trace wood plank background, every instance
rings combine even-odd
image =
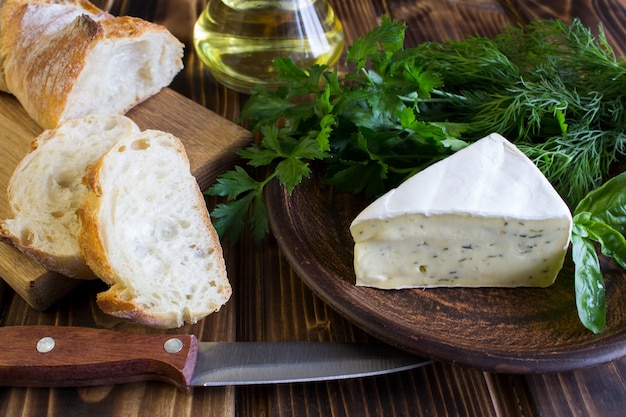
[[[412,371],[362,380],[321,383],[199,389],[188,395],[162,383],[142,383],[90,388],[38,389],[0,388],[0,415],[15,416],[201,416],[340,416],[351,417],[374,416],[469,416],[492,417],[515,416],[618,416],[626,407],[626,358],[613,363],[574,372],[529,376],[494,374],[439,363]],[[370,341],[370,336],[352,325],[322,302],[307,288],[289,266],[272,238],[268,238],[259,246],[244,238],[237,246],[224,248],[234,297],[221,312],[181,331],[194,333],[202,340],[281,341]],[[460,39],[468,35],[494,36],[505,23],[526,22],[535,17],[556,17],[568,20],[575,15],[591,28],[603,21],[609,40],[620,54],[626,53],[626,0],[517,0],[330,0],[344,25],[347,44],[377,25],[380,14],[385,14],[408,23],[407,45],[429,40]],[[245,97],[218,85],[195,56],[189,44],[193,22],[206,2],[202,0],[104,0],[97,3],[117,14],[131,14],[165,24],[182,40],[188,42],[184,70],[171,85],[174,89],[230,120],[236,120]],[[101,314],[93,300],[100,283],[87,283],[48,311],[33,311],[5,285],[0,285],[1,325],[29,324],[84,325],[135,331],[147,331]]]

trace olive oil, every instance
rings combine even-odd
[[[266,0],[262,1],[242,0],[210,0],[195,24],[194,31],[194,46],[197,54],[219,82],[237,91],[248,93],[251,87],[258,84],[264,84],[272,87],[277,85],[273,63],[275,58],[290,58],[299,66],[304,67],[316,64],[334,65],[343,51],[344,39],[342,25],[326,0]]]

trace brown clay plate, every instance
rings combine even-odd
[[[572,263],[569,257],[555,284],[548,289],[526,288],[451,288],[384,290],[354,286],[353,243],[349,230],[349,223],[369,202],[356,196],[335,192],[315,179],[306,181],[295,189],[290,197],[282,187],[273,182],[267,191],[267,207],[273,234],[292,267],[310,288],[324,301],[369,334],[416,354],[437,360],[490,371],[512,373],[530,373],[571,370],[611,361],[626,354],[626,279],[623,269],[606,259],[602,259],[607,298],[607,324],[602,333],[595,335],[580,324],[575,306]]]

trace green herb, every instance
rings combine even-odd
[[[572,233],[572,254],[575,265],[575,278],[576,300],[578,312],[581,322],[589,329],[595,333],[599,333],[604,327],[606,314],[605,287],[594,242],[599,244],[603,255],[613,259],[626,269],[626,240],[623,235],[626,231],[626,173],[622,173],[606,182],[600,187],[590,192],[577,206],[574,212],[574,225]]]
[[[429,121],[420,117],[419,100],[431,98],[430,93],[442,84],[440,77],[432,72],[423,71],[412,63],[413,57],[402,57],[405,26],[385,18],[382,24],[349,47],[346,60],[355,70],[341,76],[330,68],[318,65],[303,70],[288,59],[275,60],[277,75],[287,85],[274,91],[258,87],[244,107],[241,117],[248,120],[250,129],[261,134],[261,142],[239,152],[251,167],[269,167],[269,173],[263,181],[253,182],[246,170],[238,168],[223,175],[207,193],[226,197],[228,201],[217,206],[212,213],[219,234],[236,241],[242,231],[246,212],[251,207],[248,225],[256,239],[261,238],[268,229],[263,199],[263,188],[274,177],[291,192],[304,178],[311,175],[311,161],[323,160],[328,182],[341,191],[366,194],[373,197],[398,184],[421,169],[465,146],[459,135],[465,128],[464,123],[451,123],[445,120]]]
[[[219,205],[212,214],[219,234],[236,240],[244,229],[246,220],[257,240],[268,232],[262,189],[275,177],[290,192],[312,172],[311,161],[322,160],[317,165],[329,184],[342,191],[376,196],[397,185],[413,174],[487,134],[497,132],[511,140],[532,159],[572,207],[588,192],[609,178],[610,165],[625,153],[626,112],[623,103],[623,93],[626,89],[626,63],[616,58],[600,28],[596,37],[576,19],[570,25],[557,20],[537,20],[524,27],[507,27],[493,39],[471,37],[459,42],[424,43],[412,48],[403,48],[406,26],[384,17],[381,24],[348,47],[346,65],[351,69],[341,74],[325,66],[300,68],[287,59],[276,60],[277,75],[287,84],[274,92],[258,87],[244,107],[242,115],[262,138],[261,142],[239,152],[249,166],[266,169],[267,175],[263,181],[252,181],[247,171],[239,168],[224,175],[207,193],[227,197],[227,202]],[[248,221],[244,215],[252,208]]]
[[[236,241],[247,226],[258,240],[269,231],[262,189],[275,178],[290,192],[315,169],[337,190],[375,197],[394,187],[417,172],[494,131],[505,136],[530,157],[576,213],[572,237],[578,310],[584,325],[597,332],[604,326],[604,286],[593,241],[600,243],[604,254],[625,265],[624,195],[610,182],[597,193],[587,194],[611,178],[611,166],[626,154],[626,60],[615,56],[600,26],[596,36],[577,19],[569,24],[556,20],[536,20],[526,26],[508,27],[492,39],[474,37],[442,43],[427,42],[412,48],[403,48],[406,26],[383,16],[381,25],[348,47],[345,73],[320,65],[301,69],[288,59],[275,60],[276,72],[286,85],[273,91],[258,86],[241,112],[261,141],[239,152],[250,168],[239,167],[222,175],[206,193],[226,197],[227,202],[218,205],[212,214],[219,234]],[[252,167],[267,174],[259,182],[248,174]]]
[[[601,27],[596,37],[577,20],[569,24],[556,20],[536,20],[525,27],[507,28],[492,40],[477,37],[443,44],[423,44],[415,48],[415,64],[439,74],[445,82],[445,92],[433,91],[433,96],[443,98],[445,104],[435,109],[435,117],[441,118],[444,113],[450,120],[468,123],[469,127],[463,138],[472,140],[491,132],[497,132],[510,139],[535,162],[550,181],[573,208],[586,193],[608,179],[610,164],[625,154],[626,110],[623,93],[626,86],[626,62],[622,57],[618,60],[608,43]]]

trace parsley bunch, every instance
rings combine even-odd
[[[346,62],[353,70],[341,75],[323,64],[301,69],[289,59],[275,60],[276,72],[285,85],[273,92],[258,86],[243,108],[242,117],[248,120],[251,130],[260,134],[260,142],[238,152],[251,168],[269,167],[268,175],[262,180],[256,180],[241,166],[223,174],[207,193],[226,197],[230,201],[218,205],[212,213],[218,234],[237,240],[247,224],[254,237],[259,240],[269,231],[263,193],[264,186],[275,177],[290,192],[311,173],[313,161],[322,160],[328,184],[334,185],[337,190],[375,196],[395,186],[418,171],[466,145],[459,137],[465,127],[463,123],[450,123],[444,120],[425,121],[420,115],[420,100],[431,98],[432,91],[444,82],[436,73],[423,70],[414,64],[411,55],[402,56],[405,26],[384,17],[382,24],[348,47]]]
[[[396,186],[411,175],[492,132],[501,133],[531,158],[573,208],[586,193],[609,178],[610,168],[625,152],[626,113],[623,96],[626,86],[626,62],[614,55],[601,28],[596,37],[576,19],[570,25],[557,20],[537,20],[524,27],[507,27],[493,39],[474,37],[442,43],[427,42],[412,48],[403,48],[406,26],[383,16],[381,24],[348,47],[345,73],[320,65],[300,69],[289,58],[275,61],[276,72],[285,85],[273,91],[258,86],[244,106],[242,116],[262,139],[237,153],[248,163],[248,169],[238,167],[222,175],[206,193],[226,197],[227,202],[218,205],[212,213],[219,235],[236,240],[247,225],[255,238],[260,239],[268,233],[268,226],[263,190],[268,181],[276,179],[291,193],[304,177],[310,176],[314,165],[337,190],[376,196]],[[264,179],[258,181],[249,168],[265,169]]]

